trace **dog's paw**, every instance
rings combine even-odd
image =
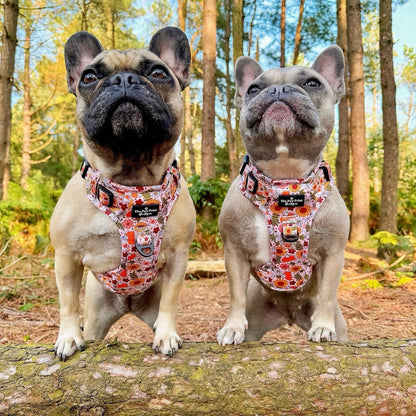
[[[172,357],[176,351],[182,347],[182,342],[180,338],[176,332],[170,332],[163,334],[160,333],[156,330],[155,336],[153,344],[153,349],[155,353],[160,353]]]
[[[317,327],[313,327],[309,330],[308,335],[308,340],[314,342],[336,341],[337,341],[337,335],[335,329],[331,329],[323,326],[319,326]]]
[[[248,324],[245,317],[243,322],[239,324],[235,323],[234,324],[226,322],[223,328],[217,332],[217,342],[223,346],[232,344],[236,345],[242,343],[245,337],[245,332]]]
[[[54,347],[55,355],[58,356],[61,361],[65,361],[69,357],[73,355],[76,350],[82,351],[85,347],[85,343],[80,330],[76,331],[60,331],[59,335]]]

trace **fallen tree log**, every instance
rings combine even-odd
[[[153,354],[149,344],[99,343],[89,344],[85,351],[77,353],[64,363],[54,357],[51,345],[0,345],[0,414],[5,415],[183,415],[387,415],[416,415],[416,340],[353,342],[347,344],[279,343],[245,343],[239,346],[222,347],[212,343],[189,343],[172,358]]]

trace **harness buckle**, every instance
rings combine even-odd
[[[151,236],[147,234],[139,233],[141,234],[137,233],[136,232],[135,243],[136,248],[140,254],[144,257],[150,257],[154,252],[154,242],[152,236]]]
[[[96,197],[101,204],[108,207],[113,207],[114,197],[113,193],[104,186],[100,184],[98,184],[96,190]]]
[[[298,241],[299,235],[298,227],[295,219],[286,219],[282,221],[282,237],[283,241],[288,242],[294,242]]]

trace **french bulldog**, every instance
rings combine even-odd
[[[68,183],[53,212],[50,227],[51,240],[55,250],[55,266],[60,305],[60,326],[58,338],[54,347],[56,355],[63,360],[85,347],[85,340],[99,340],[104,338],[113,324],[126,313],[132,313],[149,325],[155,332],[153,350],[171,356],[182,344],[176,330],[176,318],[178,297],[187,266],[188,249],[195,231],[195,210],[184,180],[180,175],[175,161],[174,146],[181,132],[183,117],[181,92],[190,83],[190,50],[186,35],[178,28],[168,27],[160,30],[152,38],[148,49],[104,50],[97,38],[86,32],[79,32],[70,37],[65,46],[68,90],[76,96],[76,114],[83,141],[84,163],[80,171]],[[84,326],[80,327],[79,298],[84,268],[88,270],[85,293]]]
[[[311,67],[297,66],[264,70],[256,61],[248,57],[239,57],[235,67],[236,87],[235,104],[241,110],[240,129],[247,154],[239,176],[232,184],[223,203],[219,220],[219,226],[225,249],[225,261],[230,291],[230,310],[224,326],[216,334],[220,345],[238,344],[244,341],[259,340],[265,332],[286,324],[295,324],[307,332],[308,339],[315,342],[348,340],[346,323],[337,301],[337,291],[343,267],[345,247],[349,231],[349,216],[343,200],[335,186],[329,167],[323,160],[323,150],[334,127],[334,107],[344,93],[344,57],[340,47],[332,46],[324,50],[316,59]]]

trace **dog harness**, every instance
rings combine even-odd
[[[328,164],[323,162],[315,168],[307,178],[288,180],[274,180],[268,177],[251,164],[247,155],[246,155],[240,171],[239,188],[245,197],[258,207],[266,219],[269,235],[270,261],[254,269],[255,273],[262,283],[277,291],[292,291],[300,288],[306,284],[312,275],[313,266],[308,258],[309,239],[313,220],[316,213],[331,191],[334,185],[334,181]]]
[[[122,247],[120,266],[104,273],[97,273],[96,275],[108,289],[117,294],[130,295],[141,292],[149,287],[157,280],[159,272],[157,264],[165,226],[172,208],[180,193],[180,174],[176,161],[167,169],[162,185],[139,187],[121,185],[101,176],[98,170],[92,168],[85,159],[80,170],[82,176],[86,181],[87,197],[96,207],[113,221],[118,227]]]

